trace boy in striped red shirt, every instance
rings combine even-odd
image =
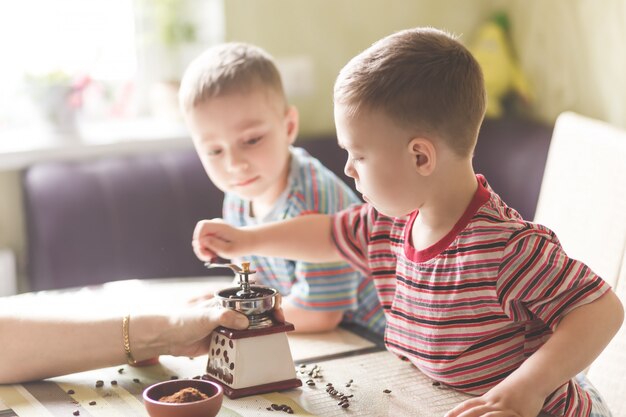
[[[485,91],[480,67],[470,53],[449,34],[430,28],[405,30],[382,39],[350,61],[339,74],[334,91],[335,116],[339,145],[349,153],[345,173],[354,180],[366,203],[330,216],[306,216],[268,226],[238,230],[208,221],[198,228],[196,244],[206,255],[218,253],[224,256],[253,253],[314,261],[346,260],[373,278],[388,322],[384,340],[389,350],[408,359],[429,377],[477,397],[462,403],[449,412],[446,417],[501,416],[535,417],[542,411],[555,416],[610,416],[605,404],[579,373],[595,359],[620,327],[624,309],[608,285],[581,262],[568,258],[552,230],[523,220],[517,212],[505,204],[482,176],[473,172],[472,156],[485,109]]]
[[[180,90],[181,107],[196,149],[209,178],[225,195],[223,210],[224,221],[235,226],[251,226],[294,217],[304,213],[334,213],[360,201],[347,185],[303,149],[292,146],[298,133],[298,111],[288,104],[274,59],[261,48],[246,43],[225,43],[208,49],[190,64],[183,77]],[[372,279],[361,274],[344,261],[320,263],[297,262],[284,259],[250,256],[245,256],[234,261],[250,261],[254,265],[256,282],[276,288],[283,296],[283,308],[286,320],[294,324],[297,332],[315,332],[333,329],[341,322],[348,322],[362,327],[381,337],[384,330],[384,316]],[[197,253],[204,261],[212,260]]]

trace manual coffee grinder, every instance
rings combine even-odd
[[[302,385],[301,380],[297,378],[286,332],[294,330],[293,324],[276,322],[272,314],[276,304],[277,290],[271,287],[250,284],[249,275],[255,273],[250,267],[250,262],[243,262],[241,267],[233,264],[222,264],[206,263],[206,267],[229,267],[239,276],[239,286],[226,288],[217,292],[215,296],[222,306],[244,313],[249,318],[249,327],[245,330],[232,330],[220,326],[211,333],[206,378],[222,385],[225,393],[229,398],[236,398],[263,393],[294,388]]]

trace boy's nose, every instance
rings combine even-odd
[[[345,175],[351,178],[355,179],[355,175],[356,175],[352,165],[349,159],[348,159],[344,167],[344,171]]]
[[[248,168],[248,164],[245,158],[240,155],[236,153],[230,152],[227,162],[227,169],[231,172],[235,172],[244,170]]]

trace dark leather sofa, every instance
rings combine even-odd
[[[22,180],[28,236],[27,257],[30,290],[39,290],[89,285],[122,279],[201,276],[215,274],[224,274],[224,270],[206,270],[191,251],[192,232],[197,220],[221,216],[222,193],[209,182],[193,149],[186,149],[125,156],[104,156],[97,159],[40,163],[25,169]],[[552,128],[518,119],[504,119],[484,122],[475,155],[475,171],[485,174],[495,191],[527,218],[533,217],[547,154]],[[343,174],[345,152],[338,148],[334,135],[303,139],[296,144],[305,148],[353,186]]]

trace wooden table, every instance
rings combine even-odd
[[[381,344],[343,327],[334,331],[315,335],[289,335],[289,340],[298,376],[304,383],[301,388],[232,400],[225,397],[219,417],[250,416],[275,416],[282,411],[269,411],[271,404],[288,404],[297,416],[439,416],[467,397],[442,385],[435,384],[408,362],[403,361],[383,349]],[[0,416],[38,417],[53,416],[72,416],[77,409],[81,416],[147,417],[140,395],[148,385],[174,377],[191,378],[205,374],[206,356],[194,358],[162,356],[158,365],[140,368],[131,367],[127,365],[68,375],[33,383],[0,386]],[[58,308],[65,306],[77,311],[96,311],[105,307],[109,311],[127,311],[130,303],[137,309],[159,308],[185,301],[190,297],[230,285],[230,279],[203,279],[122,281],[91,288],[54,292],[31,293],[0,300],[4,306],[13,305],[17,308],[36,305],[40,308]],[[347,409],[338,406],[339,400],[325,391],[329,382],[343,394],[352,395]],[[316,365],[319,369],[319,377],[313,379],[316,385],[308,385],[304,382],[312,378],[309,374]],[[104,381],[103,387],[95,387],[98,380]]]

